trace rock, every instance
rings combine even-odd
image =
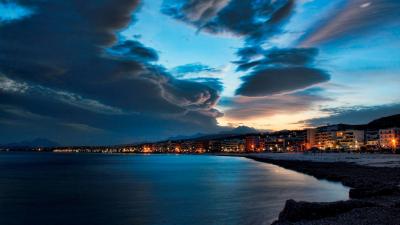
[[[350,198],[354,199],[358,199],[372,197],[378,196],[391,195],[397,193],[399,193],[399,188],[395,186],[391,186],[387,187],[372,187],[358,188],[354,188],[350,189],[349,196]]]
[[[396,202],[393,206],[393,207],[398,208],[400,208],[400,202]]]
[[[291,199],[286,201],[286,204],[283,210],[279,216],[279,220],[280,224],[287,222],[295,222],[305,220],[314,220],[329,217],[333,217],[339,214],[345,213],[357,208],[371,207],[376,206],[375,204],[368,202],[357,200],[340,201],[327,203],[321,203],[297,202]]]

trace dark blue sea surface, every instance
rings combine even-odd
[[[201,155],[116,155],[82,154],[30,153],[0,153],[0,225],[133,225],[199,225],[212,224],[225,225],[270,224],[279,214],[287,199],[314,201],[333,201],[348,199],[348,188],[336,183],[318,180],[312,177],[271,165],[239,157],[232,157]]]

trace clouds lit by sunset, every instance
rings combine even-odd
[[[116,0],[94,1],[65,0],[51,1],[13,0],[0,3],[0,143],[20,140],[21,136],[27,138],[46,137],[64,144],[110,144],[163,139],[173,136],[201,133],[215,133],[242,125],[264,130],[296,129],[334,123],[364,123],[378,117],[400,113],[400,31],[400,1],[394,0],[145,0]]]

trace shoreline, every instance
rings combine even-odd
[[[227,156],[244,157],[255,161],[273,164],[284,168],[312,176],[316,178],[330,181],[339,182],[350,188],[349,196],[349,200],[343,201],[325,203],[311,202],[298,202],[292,199],[287,200],[284,208],[281,212],[278,220],[273,223],[273,225],[322,225],[372,224],[395,225],[400,224],[400,219],[398,215],[400,214],[400,168],[386,167],[375,167],[360,165],[354,163],[344,162],[322,162],[295,160],[272,159],[255,155],[224,155]]]

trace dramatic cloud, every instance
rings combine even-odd
[[[224,108],[224,116],[218,119],[221,124],[235,126],[246,124],[250,126],[255,126],[261,129],[270,129],[274,130],[289,129],[298,129],[305,126],[305,123],[299,123],[299,121],[303,121],[305,118],[309,119],[324,115],[326,115],[318,111],[321,106],[332,101],[332,99],[321,96],[323,90],[316,88],[312,88],[299,92],[287,94],[259,97],[252,97],[238,96],[230,98],[222,98],[219,105]]]
[[[171,72],[175,77],[183,80],[190,81],[202,84],[207,86],[219,92],[223,91],[223,85],[222,81],[218,77],[222,70],[215,68],[199,63],[190,63],[192,64],[187,64],[173,68]]]
[[[299,124],[283,127],[299,121],[330,115],[326,120],[346,122],[345,115],[351,118],[363,111],[370,118],[382,116],[375,107],[319,110],[327,100],[326,95],[334,98],[334,107],[362,104],[381,104],[397,101],[398,92],[395,87],[398,71],[396,52],[399,23],[399,1],[389,0],[312,1],[278,0],[183,0],[143,1],[139,7],[139,0],[60,0],[48,1],[26,0],[0,0],[0,133],[0,144],[41,137],[68,144],[107,144],[160,139],[181,134],[214,133],[225,128],[218,125],[238,124],[242,122],[250,122],[249,126],[272,129],[299,128]],[[370,74],[374,74],[374,82],[360,82]],[[351,90],[335,88],[334,84],[349,86]],[[307,121],[311,124],[326,122],[316,119]],[[344,46],[337,43],[355,39]],[[397,110],[385,108],[390,114]]]
[[[249,96],[263,96],[267,95],[293,91],[305,88],[315,84],[329,80],[329,76],[325,71],[310,67],[314,63],[315,58],[318,54],[318,49],[312,48],[300,48],[278,49],[276,48],[265,50],[260,46],[266,39],[280,32],[283,24],[290,16],[293,12],[295,1],[288,0],[274,1],[232,0],[227,3],[224,1],[173,1],[164,0],[162,12],[177,19],[193,25],[202,31],[218,34],[228,32],[245,38],[246,46],[236,51],[239,57],[237,71],[254,70],[249,74],[241,78],[244,82],[235,94]],[[207,13],[207,16],[199,16],[200,9],[207,9],[213,13]]]
[[[288,68],[268,68],[257,71],[249,75],[241,78],[244,82],[238,90],[237,88],[236,94],[240,95],[249,96],[263,96],[289,92],[296,90],[305,88],[318,83],[324,82],[329,80],[329,75],[325,72],[321,70],[308,68],[304,67],[290,67]]]
[[[209,132],[219,129],[216,123],[216,117],[222,115],[214,107],[219,98],[219,89],[215,89],[217,82],[212,80],[204,80],[200,82],[176,79],[164,67],[152,64],[158,60],[157,51],[133,40],[121,41],[117,40],[117,32],[134,20],[132,16],[138,4],[136,0],[102,1],[31,1],[18,1],[22,7],[37,9],[32,16],[0,26],[0,74],[0,104],[19,109],[12,111],[3,111],[10,119],[7,126],[1,126],[2,131],[8,130],[9,135],[1,137],[0,142],[9,142],[8,137],[18,138],[23,132],[29,139],[33,134],[53,138],[62,143],[81,143],[87,141],[94,143],[99,132],[88,131],[102,131],[102,143],[115,143],[167,137],[178,133]],[[41,129],[29,129],[29,126],[37,126],[37,120],[24,118],[23,129],[9,124],[22,124],[20,116],[12,114],[18,110],[49,118],[40,125]],[[87,131],[85,139],[77,138],[82,131]],[[64,136],[54,135],[55,129]]]
[[[239,49],[236,53],[240,58],[239,62],[247,62],[252,59],[256,57],[261,56],[265,53],[264,49],[257,45],[258,46],[250,46],[244,47]]]
[[[228,32],[235,35],[246,37],[248,43],[257,43],[262,41],[267,37],[280,30],[282,24],[290,15],[295,4],[294,0],[263,1],[257,0],[207,0],[205,1],[201,0],[181,1],[164,0],[163,5],[162,12],[174,18],[196,26],[200,30],[215,34]]]
[[[0,91],[6,92],[10,92],[23,93],[28,89],[28,86],[24,83],[15,82],[15,81],[8,78],[0,74]]]
[[[387,105],[367,106],[359,106],[339,108],[335,108],[325,109],[324,111],[332,115],[325,117],[312,119],[304,121],[311,126],[318,126],[330,124],[346,123],[347,124],[365,124],[370,122],[375,119],[396,114],[400,114],[400,104],[385,104]]]
[[[134,59],[141,61],[157,61],[158,59],[158,53],[154,50],[144,46],[143,44],[137,41],[132,40],[128,40],[128,41],[123,42],[116,45],[111,48],[110,52],[113,54],[119,55],[120,56],[131,57]]]
[[[242,77],[243,84],[236,90],[236,94],[246,96],[264,96],[294,91],[299,89],[303,89],[319,83],[328,81],[330,77],[328,73],[320,69],[312,68],[315,58],[318,54],[318,50],[313,48],[292,48],[290,49],[273,49],[259,53],[264,55],[262,59],[246,62],[237,62],[239,65],[237,69],[239,71],[244,71],[252,69],[250,73]],[[246,51],[243,56],[249,56]],[[237,54],[241,54],[240,50]]]
[[[238,97],[227,99],[222,100],[221,104],[229,108],[228,110],[224,111],[224,115],[231,120],[243,120],[262,117],[266,118],[271,116],[283,114],[289,114],[295,112],[299,113],[303,111],[310,110],[313,105],[319,102],[329,101],[330,99],[313,94],[305,93],[300,92],[300,93],[285,95],[268,96],[264,97]]]
[[[360,37],[364,34],[377,30],[381,30],[383,26],[400,26],[400,14],[398,13],[400,9],[400,1],[392,0],[375,0],[373,1],[357,0],[346,1],[345,5],[339,1],[336,8],[331,15],[328,15],[326,20],[319,22],[313,30],[306,33],[301,44],[303,46],[313,46],[335,40],[340,40],[344,38],[346,39],[350,37],[355,38]]]
[[[275,66],[273,67],[282,66],[288,66],[311,65],[315,62],[315,58],[318,54],[318,49],[314,48],[301,48],[279,49],[264,50],[258,49],[250,48],[246,48],[239,50],[237,54],[242,58],[248,58],[251,53],[254,56],[256,56],[255,51],[258,56],[264,56],[264,58],[258,60],[250,61],[239,61],[235,63],[239,64],[237,70],[240,71],[244,71],[256,66]]]

